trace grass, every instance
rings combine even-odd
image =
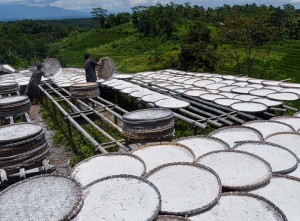
[[[83,60],[82,56],[86,52],[90,53],[97,60],[102,57],[107,56],[111,57],[115,61],[117,71],[127,73],[135,73],[143,71],[152,71],[170,68],[177,67],[177,57],[180,51],[180,40],[175,41],[158,38],[143,37],[133,28],[132,24],[128,23],[108,30],[97,30],[80,33],[74,33],[60,42],[53,45],[59,52],[57,55],[62,62],[68,67],[83,67]],[[269,68],[263,78],[270,79],[278,79],[291,78],[296,82],[300,82],[300,76],[299,72],[300,66],[300,40],[291,40],[287,41],[283,41],[274,45],[270,56],[267,61]],[[236,74],[236,64],[229,56],[226,49],[220,52],[220,56],[223,60],[224,65],[216,72],[223,74]],[[263,63],[263,54],[265,54],[266,48],[261,49],[257,59],[254,64],[254,70],[250,77],[258,77]],[[247,75],[246,59],[243,56],[241,60],[242,66],[242,74]],[[215,35],[216,30],[209,26]]]

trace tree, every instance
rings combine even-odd
[[[200,70],[212,72],[215,71],[218,60],[218,57],[216,53],[216,49],[217,45],[213,42],[211,37],[210,30],[208,29],[206,24],[200,21],[194,21],[190,26],[186,33],[183,37],[181,45],[181,50],[179,56],[179,60],[182,68],[185,70],[197,71]]]
[[[91,13],[94,19],[98,21],[99,21],[101,27],[104,27],[105,26],[105,22],[108,16],[108,12],[107,10],[100,7],[96,7],[98,8],[92,8],[92,12]]]
[[[225,16],[224,20],[224,24],[220,30],[220,37],[224,44],[225,43],[230,44],[232,52],[231,53],[238,65],[241,57],[239,48],[242,48],[244,52],[246,58],[248,74],[249,76],[252,74],[253,64],[259,52],[259,48],[263,46],[268,42],[271,44],[272,37],[270,33],[275,33],[275,28],[274,30],[269,22],[269,15],[267,10],[261,9],[257,9],[256,13],[251,7],[251,12],[248,14],[244,12],[242,13],[237,10],[230,13]],[[271,48],[269,45],[269,49]],[[239,72],[239,66],[238,69]]]

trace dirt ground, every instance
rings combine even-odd
[[[70,166],[70,161],[72,157],[72,153],[66,150],[64,146],[54,146],[53,143],[53,136],[55,132],[55,131],[48,127],[45,122],[44,122],[40,113],[40,105],[33,105],[29,113],[30,117],[32,121],[41,125],[42,125],[45,131],[47,141],[48,141],[50,148],[49,162],[52,164],[56,165],[56,169],[55,174],[70,175],[72,169]]]

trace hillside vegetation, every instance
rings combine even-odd
[[[105,56],[111,57],[116,63],[117,71],[127,73],[173,68],[188,71],[213,72],[271,79],[280,79],[291,78],[300,83],[300,12],[291,5],[286,5],[282,7],[247,5],[224,6],[213,9],[188,4],[180,5],[171,3],[164,5],[159,4],[148,7],[141,6],[133,8],[131,13],[108,14],[106,10],[101,8],[95,8],[92,12],[95,20],[77,20],[72,26],[72,20],[50,21],[27,21],[15,23],[0,23],[0,34],[4,33],[6,37],[0,38],[0,43],[4,43],[9,46],[0,48],[0,63],[6,62],[16,66],[32,65],[37,60],[47,57],[57,57],[64,67],[83,67],[83,53],[90,53],[95,60]],[[34,46],[23,48],[19,46],[22,41],[29,41]],[[18,32],[20,37],[7,40],[15,28]],[[39,28],[32,36],[33,25],[28,26],[32,23],[37,23]],[[45,29],[52,31],[50,35],[46,35]],[[35,37],[37,32],[40,38]],[[40,47],[35,46],[40,43]]]

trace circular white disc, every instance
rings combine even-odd
[[[178,162],[192,162],[196,159],[192,151],[188,148],[180,144],[175,144],[169,143],[171,144],[152,144],[140,147],[137,149],[132,151],[132,154],[137,156],[141,158],[145,163],[147,172],[148,172],[156,167],[160,166],[164,164]]]
[[[189,106],[190,104],[190,103],[173,98],[167,98],[169,99],[160,100],[156,102],[155,103],[156,106],[165,108],[176,109],[184,108]]]
[[[288,221],[299,221],[300,213],[299,207],[300,203],[300,180],[295,178],[296,179],[288,178],[287,176],[279,175],[274,175],[270,181],[268,185],[259,189],[252,191],[252,193],[259,195],[269,200],[279,207],[287,217]]]
[[[244,123],[243,126],[245,126],[253,128],[261,132],[264,138],[272,134],[282,132],[295,132],[293,128],[290,126],[284,123],[272,121],[265,121],[255,120],[257,121],[252,121]]]
[[[294,153],[295,153],[299,160],[300,160],[300,134],[298,133],[292,133],[286,132],[288,133],[278,133],[272,134],[266,138],[265,137],[265,141],[280,145],[288,149]]]
[[[260,158],[259,158],[254,155],[244,152],[228,150],[229,151],[217,151],[209,153],[197,159],[197,163],[204,165],[214,170],[219,176],[223,187],[228,189],[235,190],[243,190],[252,188],[260,186],[266,183],[270,180],[272,174],[272,170],[269,164]]]
[[[205,212],[195,216],[190,217],[191,221],[232,221],[236,220],[247,221],[287,221],[285,216],[275,205],[268,201],[260,198],[255,195],[244,193],[223,193],[218,203],[211,209]]]
[[[298,131],[300,128],[300,118],[298,117],[286,116],[282,116],[280,117],[275,117],[271,119],[273,121],[285,123],[289,125],[294,128],[295,131]]]
[[[159,212],[161,201],[159,193],[156,187],[148,181],[137,177],[127,175],[120,175],[104,178],[99,180],[86,187],[84,191],[84,204],[80,212],[73,220],[76,221],[95,221],[102,220],[117,221],[126,220],[130,221],[153,220]]]
[[[130,175],[140,176],[144,174],[146,170],[144,163],[141,159],[135,156],[124,154],[103,154],[89,158],[81,162],[75,166],[72,172],[72,177],[79,182],[82,186],[86,186],[96,180],[109,176],[125,174]]]
[[[242,143],[235,146],[234,149],[251,153],[260,157],[266,161],[271,165],[273,174],[274,173],[281,173],[285,174],[293,170],[297,167],[298,163],[298,160],[296,155],[287,149],[281,146],[270,143],[262,142],[244,142],[246,143]]]
[[[231,105],[230,107],[235,110],[248,113],[256,113],[266,111],[268,108],[265,104],[252,102],[250,100],[249,102],[245,101],[246,102],[238,102]]]
[[[211,135],[208,136],[218,138],[222,140],[226,143],[228,143],[231,148],[237,144],[237,143],[245,141],[262,141],[263,139],[262,134],[253,128],[236,126],[234,127],[225,127],[217,130],[209,134]]]
[[[279,106],[283,104],[281,101],[276,101],[265,98],[254,98],[256,99],[252,99],[251,101],[261,103],[267,105],[269,107],[274,107]]]
[[[221,140],[216,138],[200,136],[195,136],[193,137],[188,137],[182,138],[175,140],[177,143],[182,144],[188,147],[192,150],[195,155],[196,158],[213,151],[222,150],[226,150],[230,148],[228,144],[227,144]]]
[[[214,172],[208,168],[192,164],[187,164],[179,163],[177,164],[170,164],[157,168],[150,173],[146,175],[147,180],[153,183],[157,187],[161,194],[162,200],[161,212],[176,215],[184,215],[193,214],[207,209],[217,201],[221,192],[221,185],[220,180]]]
[[[278,93],[274,93],[266,95],[266,97],[273,100],[284,101],[294,101],[299,99],[299,96],[297,94],[284,92],[276,92]]]

